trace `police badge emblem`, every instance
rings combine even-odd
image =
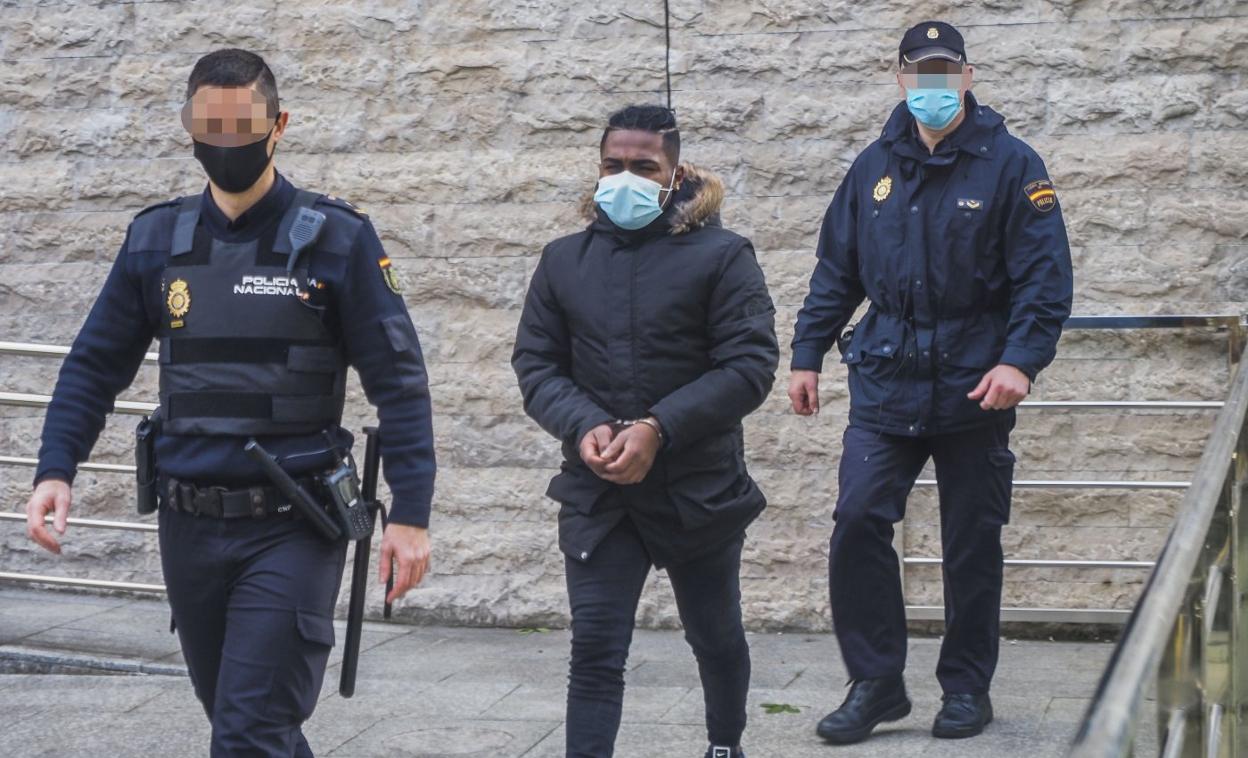
[[[873,191],[873,198],[876,203],[882,203],[888,197],[891,192],[892,180],[890,176],[884,176],[876,184]]]
[[[170,314],[174,319],[170,324],[171,328],[181,328],[184,324],[183,318],[189,311],[191,299],[188,283],[181,279],[176,279],[169,285],[166,303]]]
[[[929,27],[926,33],[927,39],[937,39],[939,36],[939,30],[935,27]]]

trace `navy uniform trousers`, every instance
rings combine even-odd
[[[194,689],[212,724],[211,758],[309,758],[313,755],[300,728],[316,705],[334,636],[332,620],[346,555],[346,542],[329,543],[304,520],[283,513],[262,519],[222,519],[179,512],[162,506],[159,515],[159,537],[162,565],[173,617]]]
[[[894,524],[903,518],[907,498],[929,457],[933,460],[938,483],[946,628],[936,673],[944,693],[986,694],[998,660],[1000,603],[1003,561],[1000,529],[1008,520],[1015,458],[1007,446],[1015,415],[1010,413],[997,422],[956,433],[919,437],[888,435],[851,425],[846,429],[839,473],[839,493],[829,553],[830,600],[835,630],[850,677],[855,680],[901,674],[906,664],[907,638],[904,602],[898,559],[893,547]]]

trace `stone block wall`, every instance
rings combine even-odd
[[[398,611],[415,622],[561,626],[567,614],[553,505],[541,495],[557,461],[557,446],[523,415],[508,360],[523,293],[543,243],[578,227],[574,206],[594,182],[600,127],[609,111],[632,102],[659,102],[663,79],[663,3],[559,0],[265,0],[243,3],[0,0],[0,340],[68,344],[78,329],[135,211],[204,184],[178,119],[186,75],[199,55],[224,45],[261,52],[274,68],[292,125],[278,152],[279,167],[298,184],[348,198],[370,213],[399,273],[429,361],[440,468],[435,506],[433,575]],[[875,136],[899,96],[891,68],[902,29],[936,16],[961,27],[977,72],[975,92],[1046,159],[1066,216],[1076,265],[1076,313],[1239,313],[1248,308],[1248,7],[1244,0],[989,0],[983,3],[672,0],[672,85],[688,159],[719,171],[728,183],[724,223],[753,239],[776,301],[783,345],[804,294],[821,215],[854,156]],[[746,425],[750,464],[772,504],[750,532],[743,571],[747,619],[754,628],[824,629],[828,624],[825,557],[846,403],[844,368],[830,359],[822,382],[826,409],[816,421],[787,414],[785,367],[768,402]],[[1030,411],[1022,411],[1015,439],[1019,478],[1182,479],[1191,473],[1213,419],[1209,412]],[[1197,329],[1187,333],[1070,333],[1036,391],[1037,399],[1218,399],[1229,378],[1224,336]],[[1005,539],[1010,557],[1153,559],[1180,496],[1166,491],[1019,491]],[[16,525],[0,526],[4,569],[160,582],[154,540],[130,533],[76,530],[60,559],[38,553]],[[1129,608],[1141,587],[1142,572],[1009,569],[1007,606]],[[75,488],[77,516],[132,518],[128,476],[83,473]],[[939,528],[932,491],[918,490],[904,528],[908,555],[939,556]],[[50,393],[57,361],[0,356],[0,391]],[[41,411],[0,407],[0,455],[34,456]],[[663,576],[655,575],[638,616],[645,625],[674,625],[676,612]],[[92,458],[128,463],[132,416],[113,416]],[[906,578],[910,603],[940,604],[939,571],[915,567]],[[0,465],[4,509],[19,510],[29,492],[29,469]],[[147,366],[125,399],[151,399],[156,375]],[[347,416],[356,428],[371,416],[355,383]]]

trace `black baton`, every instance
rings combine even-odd
[[[257,462],[268,478],[302,515],[309,520],[320,533],[330,541],[338,540],[342,535],[342,530],[331,518],[325,510],[284,470],[278,464],[275,457],[268,453],[254,438],[250,438],[244,447],[244,452]]]
[[[357,540],[354,554],[339,691],[342,697],[349,698],[354,694],[358,666],[369,571],[371,541],[370,537]],[[376,500],[380,455],[377,427],[365,427],[366,445],[361,484],[361,499],[368,505],[370,521],[375,521],[377,513],[381,512],[384,526],[384,507]]]

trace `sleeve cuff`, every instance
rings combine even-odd
[[[1013,348],[1008,346],[999,359],[997,364],[1009,365],[1023,372],[1034,384],[1038,371],[1033,360],[1031,360],[1031,356],[1026,350],[1019,348]]]
[[[672,448],[675,437],[674,430],[670,423],[670,416],[664,409],[660,407],[661,403],[656,405],[647,410],[648,415],[657,420],[662,430],[661,451],[667,451]]]
[[[36,471],[34,479],[34,486],[45,479],[55,478],[62,480],[72,485],[77,471],[77,465],[71,456],[52,451],[41,456]]]
[[[431,494],[427,491],[417,491],[405,493],[398,493],[391,489],[391,505],[387,519],[388,523],[392,523],[423,528],[428,528],[431,515]]]
[[[401,513],[388,515],[387,524],[391,523],[421,528],[428,529],[430,519],[430,515],[427,508],[423,514],[417,513],[418,514]]]
[[[811,347],[803,346],[794,346],[793,350],[793,354],[790,366],[790,370],[806,370],[810,371],[821,372],[825,352]]]
[[[59,469],[51,468],[37,473],[33,482],[33,486],[37,486],[42,482],[46,480],[58,480],[72,485],[74,477],[69,473]]]
[[[601,425],[613,422],[615,419],[607,415],[605,411],[598,414],[592,415],[586,420],[579,424],[574,432],[575,438],[572,442],[573,446],[578,446],[588,432],[594,428]]]

